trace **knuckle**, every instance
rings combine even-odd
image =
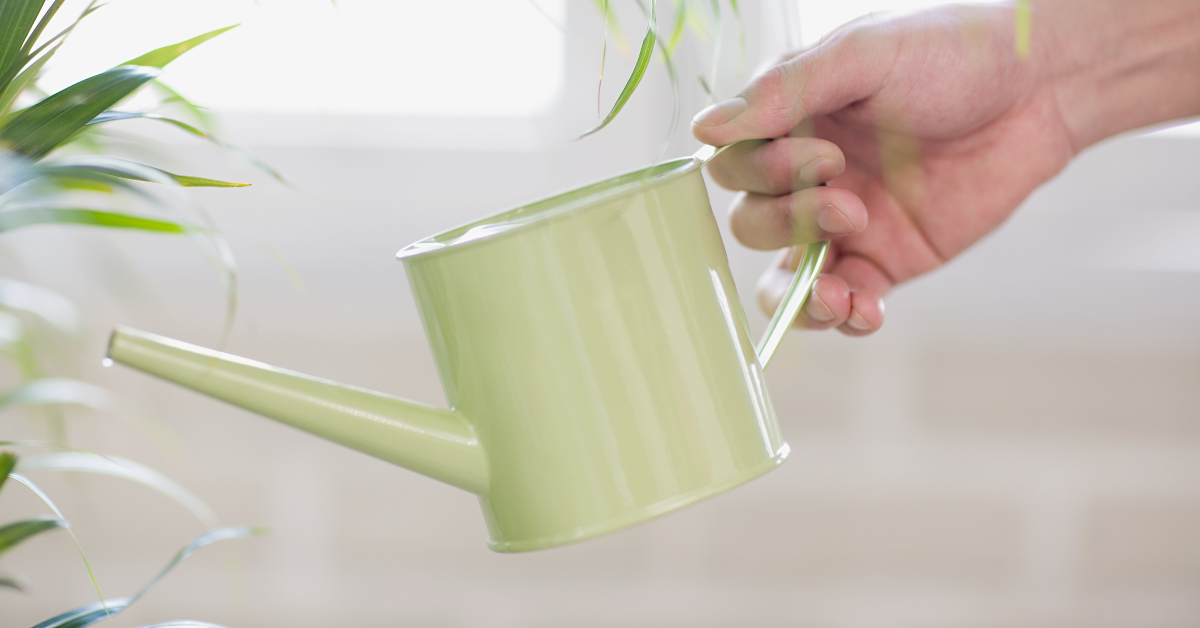
[[[788,197],[764,197],[744,194],[732,205],[730,216],[730,229],[735,238],[744,245],[758,249],[774,249],[785,245],[791,239],[792,219]]]
[[[776,157],[765,159],[762,165],[762,169],[766,182],[773,194],[789,193],[793,191],[795,174],[789,159]]]
[[[773,248],[782,247],[794,239],[794,232],[797,227],[794,212],[794,200],[791,195],[771,197],[767,221],[768,227],[773,235],[772,242]]]
[[[795,72],[791,63],[784,63],[769,68],[755,80],[750,91],[758,111],[758,122],[763,132],[770,137],[784,136],[790,129],[791,111],[794,103],[789,95]]]
[[[790,193],[796,191],[798,171],[807,161],[802,148],[798,151],[796,141],[787,138],[777,140],[766,146],[760,157],[761,164],[760,169],[773,193],[778,194]]]

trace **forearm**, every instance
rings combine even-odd
[[[1059,110],[1070,133],[1076,151],[1123,131],[1200,114],[1200,0],[1032,0],[1032,60],[1040,64],[1054,91]]]

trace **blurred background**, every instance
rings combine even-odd
[[[6,235],[0,246],[3,274],[61,291],[80,304],[88,325],[80,377],[119,392],[127,415],[161,426],[148,431],[118,416],[72,411],[67,422],[75,446],[138,460],[173,477],[212,505],[224,522],[267,525],[271,534],[205,550],[185,563],[135,606],[106,624],[115,628],[185,617],[242,627],[407,626],[470,627],[729,626],[898,627],[1200,626],[1200,129],[1186,126],[1114,138],[1088,150],[995,233],[946,268],[894,291],[883,331],[862,340],[829,333],[793,333],[768,373],[772,397],[794,455],[776,472],[698,505],[601,539],[528,555],[492,554],[476,500],[466,493],[123,368],[100,367],[110,328],[121,323],[210,347],[222,342],[226,291],[199,249],[181,237],[36,227]],[[795,0],[743,1],[744,57],[732,15],[720,22],[720,51],[710,13],[704,37],[692,30],[676,52],[681,122],[671,133],[673,92],[659,60],[613,125],[584,141],[571,140],[597,122],[597,85],[606,24],[595,3],[585,0],[338,0],[122,0],[99,12],[75,34],[43,82],[51,90],[160,46],[235,22],[243,24],[171,65],[166,82],[216,113],[228,138],[247,147],[295,184],[282,185],[229,154],[175,130],[131,121],[112,124],[113,146],[172,171],[254,183],[254,187],[194,192],[230,238],[238,263],[240,305],[227,350],[253,359],[438,405],[445,402],[396,250],[424,236],[557,191],[696,150],[685,122],[710,101],[694,78],[718,68],[712,89],[719,98],[735,94],[765,59],[868,11],[918,8],[935,2]],[[110,477],[30,473],[64,508],[107,596],[130,595],[203,527],[180,507],[143,487]],[[61,533],[40,536],[5,555],[4,570],[25,576],[28,592],[0,591],[0,628],[25,627],[96,598],[71,538]],[[625,41],[609,35],[602,103],[610,105],[630,70],[645,21],[633,2],[612,1]],[[766,325],[753,297],[755,281],[774,255],[745,250],[726,234],[728,253],[755,335]],[[9,487],[0,499],[5,516],[46,512],[34,497]],[[5,436],[42,437],[38,422],[10,409],[0,416]],[[733,194],[710,185],[714,210],[722,217]],[[154,137],[159,148],[123,146],[122,134]]]

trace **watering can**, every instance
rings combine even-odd
[[[828,242],[807,245],[796,275],[758,346],[753,345],[700,170],[720,149],[705,146],[700,153],[608,179],[426,238],[400,250],[450,408],[444,409],[325,380],[132,329],[117,328],[107,352],[113,360],[477,494],[490,532],[489,548],[503,553],[540,549],[592,537],[670,512],[761,476],[781,464],[788,455],[761,373],[804,303],[825,257]]]

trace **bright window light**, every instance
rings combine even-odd
[[[800,21],[800,33],[803,45],[815,44],[822,37],[843,24],[861,16],[874,12],[887,11],[908,12],[950,3],[946,0],[793,0],[798,4]],[[980,0],[958,0],[957,4],[980,4]]]
[[[55,58],[42,86],[55,90],[149,51],[232,23],[241,25],[194,50],[169,66],[162,80],[194,101],[220,111],[503,117],[533,116],[553,105],[563,83],[565,0],[257,0],[120,0],[88,16]],[[70,1],[61,13],[75,15],[82,3]]]

